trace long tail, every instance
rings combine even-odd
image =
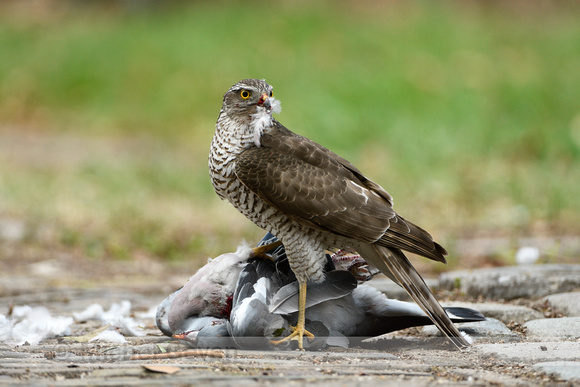
[[[380,258],[380,262],[376,262],[375,258],[369,260],[388,276],[395,279],[409,294],[439,329],[444,334],[460,349],[469,346],[468,342],[460,333],[436,299],[422,278],[403,253],[397,249],[389,249],[383,246],[373,245],[373,247]],[[386,268],[391,273],[385,273]]]

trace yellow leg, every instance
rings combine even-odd
[[[296,327],[293,327],[293,331],[290,335],[283,339],[275,341],[271,341],[272,344],[277,345],[283,342],[291,340],[297,340],[299,348],[303,351],[303,336],[305,335],[313,340],[314,335],[305,329],[305,313],[306,297],[307,287],[306,283],[299,283],[299,304],[298,319]]]
[[[252,248],[252,253],[251,258],[259,258],[268,259],[272,260],[272,258],[265,253],[281,245],[283,243],[280,241],[276,241],[276,242],[258,247]]]

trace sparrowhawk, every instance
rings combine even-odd
[[[233,206],[257,225],[277,236],[285,246],[290,265],[299,283],[300,298],[298,322],[292,334],[283,340],[296,339],[301,349],[303,336],[313,337],[305,328],[304,308],[308,281],[320,282],[324,275],[325,252],[330,249],[345,248],[358,252],[368,262],[404,288],[444,334],[460,348],[468,345],[467,341],[458,331],[419,274],[405,256],[403,250],[423,256],[436,261],[445,262],[446,250],[434,241],[428,232],[397,214],[393,209],[393,198],[379,185],[367,178],[350,162],[307,138],[292,132],[271,116],[280,111],[280,102],[273,97],[273,87],[260,79],[245,79],[235,84],[225,93],[209,155],[209,170],[212,183],[218,196],[231,202]]]

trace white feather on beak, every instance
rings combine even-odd
[[[254,143],[257,147],[261,147],[261,143],[260,139],[264,129],[272,125],[272,113],[280,113],[282,109],[280,101],[273,97],[267,97],[268,104],[264,103],[258,104],[257,108],[257,112],[251,115],[252,119],[251,124],[252,129],[253,127],[254,139]]]

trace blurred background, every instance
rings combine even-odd
[[[277,118],[286,126],[346,157],[393,195],[398,213],[429,230],[450,252],[450,268],[511,264],[519,247],[538,247],[542,262],[580,262],[580,3],[576,1],[288,1],[102,1],[0,0],[0,253],[16,248],[66,252],[96,260],[156,260],[201,265],[207,257],[233,251],[243,238],[255,243],[264,233],[214,194],[207,172],[207,156],[224,92],[241,78],[264,78],[273,85],[284,110]],[[435,272],[449,267],[434,264],[423,269]]]

